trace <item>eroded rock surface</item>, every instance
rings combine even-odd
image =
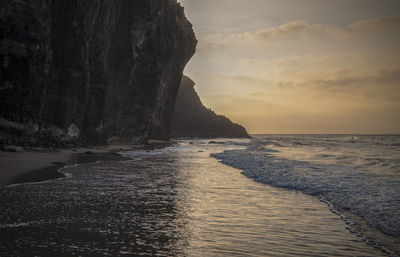
[[[178,89],[184,67],[194,53],[197,42],[190,23],[185,17],[183,9],[175,0],[79,0],[1,0],[0,7],[0,135],[1,144],[23,144],[42,145],[78,140],[85,143],[100,143],[112,137],[143,140],[149,138],[168,139],[171,118]]]

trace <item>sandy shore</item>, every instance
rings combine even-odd
[[[37,150],[20,150],[16,152],[6,152],[0,151],[0,188],[15,183],[34,182],[57,178],[63,176],[56,170],[68,164],[86,163],[98,161],[117,160],[124,160],[125,158],[117,154],[117,152],[136,148],[139,146],[125,145],[113,145],[111,146],[106,146],[86,148],[79,148],[63,150],[35,149]]]
[[[360,237],[348,231],[345,223],[317,198],[294,191],[276,188],[253,181],[242,174],[240,170],[224,165],[209,155],[238,146],[225,144],[208,144],[209,140],[180,142],[178,146],[165,151],[134,153],[130,156],[138,161],[116,162],[105,162],[94,165],[71,167],[64,171],[68,175],[68,179],[46,181],[42,184],[25,184],[2,188],[0,193],[0,252],[5,256],[32,254],[40,256],[107,255],[152,255],[227,256],[237,253],[243,255],[262,256],[279,255],[284,256],[296,253],[303,256],[388,256],[380,250],[365,244]],[[102,159],[102,153],[85,154],[83,149],[71,156],[88,160]],[[103,155],[117,157],[108,147]]]

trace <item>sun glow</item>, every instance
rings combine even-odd
[[[204,103],[219,113],[226,115],[245,126],[250,133],[400,133],[400,18],[396,12],[400,7],[398,1],[324,1],[323,4],[317,1],[283,1],[265,0],[241,1],[236,0],[208,1],[181,0],[188,16],[193,23],[199,42],[196,55],[190,62],[185,72],[196,82],[196,87]]]

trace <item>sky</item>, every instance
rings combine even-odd
[[[184,72],[196,82],[196,89],[205,105],[220,114],[225,115],[246,127],[250,134],[327,134],[400,133],[400,0],[179,0],[185,9],[186,16],[192,23],[199,42],[195,56],[191,59]]]

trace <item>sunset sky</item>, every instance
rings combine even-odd
[[[185,73],[196,82],[196,89],[205,105],[243,125],[252,133],[400,133],[400,1],[396,0],[179,0],[185,8],[186,15],[193,24],[199,43],[196,54],[186,68]]]

